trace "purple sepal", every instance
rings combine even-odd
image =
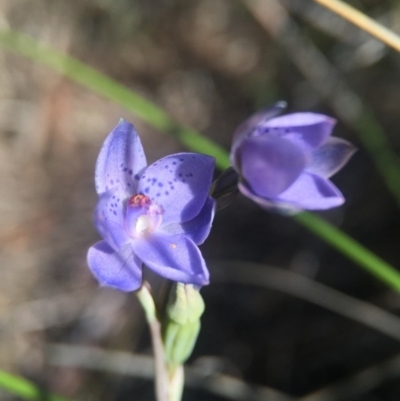
[[[325,178],[329,178],[342,168],[349,160],[357,150],[357,149],[354,145],[347,141],[336,137],[332,137],[327,140],[328,141],[312,153],[312,159],[309,165],[307,166],[306,171],[320,176]]]
[[[237,165],[236,150],[240,145],[242,141],[247,137],[251,136],[254,131],[260,123],[265,122],[278,115],[287,107],[287,102],[281,101],[270,107],[266,108],[254,114],[247,119],[242,123],[239,126],[235,131],[233,135],[232,141],[231,158],[231,164],[235,169]]]
[[[307,150],[311,151],[318,148],[320,146],[326,141],[331,134],[336,122],[336,120],[323,114],[304,112],[284,115],[272,119],[263,124],[258,127],[258,135],[268,134],[277,136],[281,136],[290,140]]]
[[[121,194],[121,196],[135,193],[139,176],[147,164],[146,159],[140,139],[133,125],[121,119],[118,124],[108,136],[105,141],[98,157],[96,165],[95,182],[96,190],[99,195],[113,188],[118,187]]]
[[[94,221],[98,232],[108,243],[116,251],[129,242],[128,234],[124,228],[124,204],[123,206],[124,199],[121,199],[118,188],[114,188],[100,195],[94,214]]]
[[[146,238],[140,238],[134,241],[132,245],[135,253],[145,264],[149,268],[164,277],[174,281],[203,286],[209,283],[209,274],[203,258],[197,246],[187,237],[183,235],[165,235],[153,233]]]
[[[300,209],[309,210],[321,210],[328,209],[342,205],[344,202],[344,198],[342,194],[339,190],[333,183],[326,179],[313,174],[310,174],[305,172],[296,180],[294,184],[285,191],[279,195],[277,199],[279,202],[292,204]]]
[[[108,286],[123,291],[134,291],[141,287],[142,281],[141,261],[134,254],[131,245],[127,245],[118,252],[116,252],[108,245],[106,241],[100,241],[88,249],[87,262],[91,271],[101,286]]]
[[[269,210],[280,210],[285,213],[294,213],[303,210],[324,210],[339,206],[344,203],[344,197],[335,185],[328,180],[312,174],[303,173],[295,183],[285,191],[277,197],[273,199],[264,198],[257,195],[246,183],[242,182],[239,185],[239,189],[243,194],[257,203],[263,208]]]
[[[242,173],[249,185],[257,195],[269,198],[273,198],[291,186],[300,175],[307,164],[307,158],[301,148],[286,139],[272,136],[258,136],[244,140],[240,149],[241,169]]]

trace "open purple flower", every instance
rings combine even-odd
[[[97,161],[95,178],[96,188],[99,198],[95,213],[95,226],[104,240],[94,245],[89,249],[87,258],[90,269],[101,285],[113,287],[123,291],[133,291],[139,288],[142,282],[142,263],[160,275],[170,280],[202,286],[209,283],[209,274],[203,258],[197,246],[207,238],[210,230],[215,208],[215,201],[208,195],[211,183],[215,161],[213,157],[192,153],[179,153],[162,158],[148,167],[139,137],[132,124],[121,120],[107,138],[101,150]]]
[[[342,139],[330,137],[336,121],[332,118],[321,114],[306,112],[294,113],[276,117],[283,105],[279,104],[275,108],[269,109],[254,115],[244,122],[235,133],[231,153],[231,162],[233,167],[239,175],[239,190],[262,207],[268,209],[274,208],[286,211],[312,210],[327,209],[341,205],[344,201],[343,195],[329,179],[334,174],[344,166],[356,149],[353,145]]]

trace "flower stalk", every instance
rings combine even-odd
[[[144,310],[151,334],[155,365],[155,388],[157,401],[181,401],[184,384],[184,371],[183,364],[191,354],[200,329],[200,318],[204,310],[204,302],[198,290],[194,286],[181,283],[175,283],[171,290],[163,324],[160,323],[155,303],[150,291],[148,283],[145,282],[140,289],[136,291],[136,295]]]
[[[152,342],[154,356],[155,370],[155,389],[157,401],[172,401],[169,397],[169,377],[166,364],[165,363],[165,355],[161,332],[161,325],[157,317],[155,304],[147,283],[144,283],[140,289],[136,291],[136,295],[143,308],[150,331]]]

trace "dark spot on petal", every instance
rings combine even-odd
[[[126,166],[123,170],[125,172],[128,170]]]
[[[158,192],[156,196],[158,197],[162,194],[159,193]]]
[[[152,178],[152,180],[153,184],[157,182],[157,179],[156,178]]]
[[[174,161],[172,164],[175,165],[178,163]]]
[[[117,214],[115,210],[113,213],[116,217],[117,215]]]
[[[112,186],[114,184],[114,180],[112,180],[110,182]]]
[[[133,174],[133,170],[131,169],[128,171],[129,175],[132,175]]]
[[[182,158],[178,159],[182,162],[185,160]]]
[[[178,177],[182,177],[183,176],[182,173],[177,174],[180,176]]]
[[[139,180],[139,178],[140,178],[138,174],[137,174],[134,176],[135,180]]]
[[[144,191],[145,193],[149,193],[150,189],[149,187],[146,187]]]
[[[165,195],[167,195],[168,197],[169,193],[168,191],[167,191],[165,191]]]
[[[165,185],[163,183],[159,182],[158,185],[159,187],[163,187]]]

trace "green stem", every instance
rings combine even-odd
[[[144,310],[151,334],[155,365],[155,386],[157,401],[169,401],[169,378],[165,359],[165,355],[161,331],[161,325],[157,317],[155,304],[146,282],[142,286],[136,293],[136,295]]]
[[[181,401],[183,392],[184,384],[184,369],[183,365],[179,365],[174,368],[172,376],[170,378],[170,388],[168,401]]]
[[[308,212],[304,212],[292,217],[297,221],[323,239],[350,259],[357,263],[370,273],[394,289],[400,292],[400,275],[398,271],[375,254],[362,246],[358,242],[329,223],[316,215]]]

